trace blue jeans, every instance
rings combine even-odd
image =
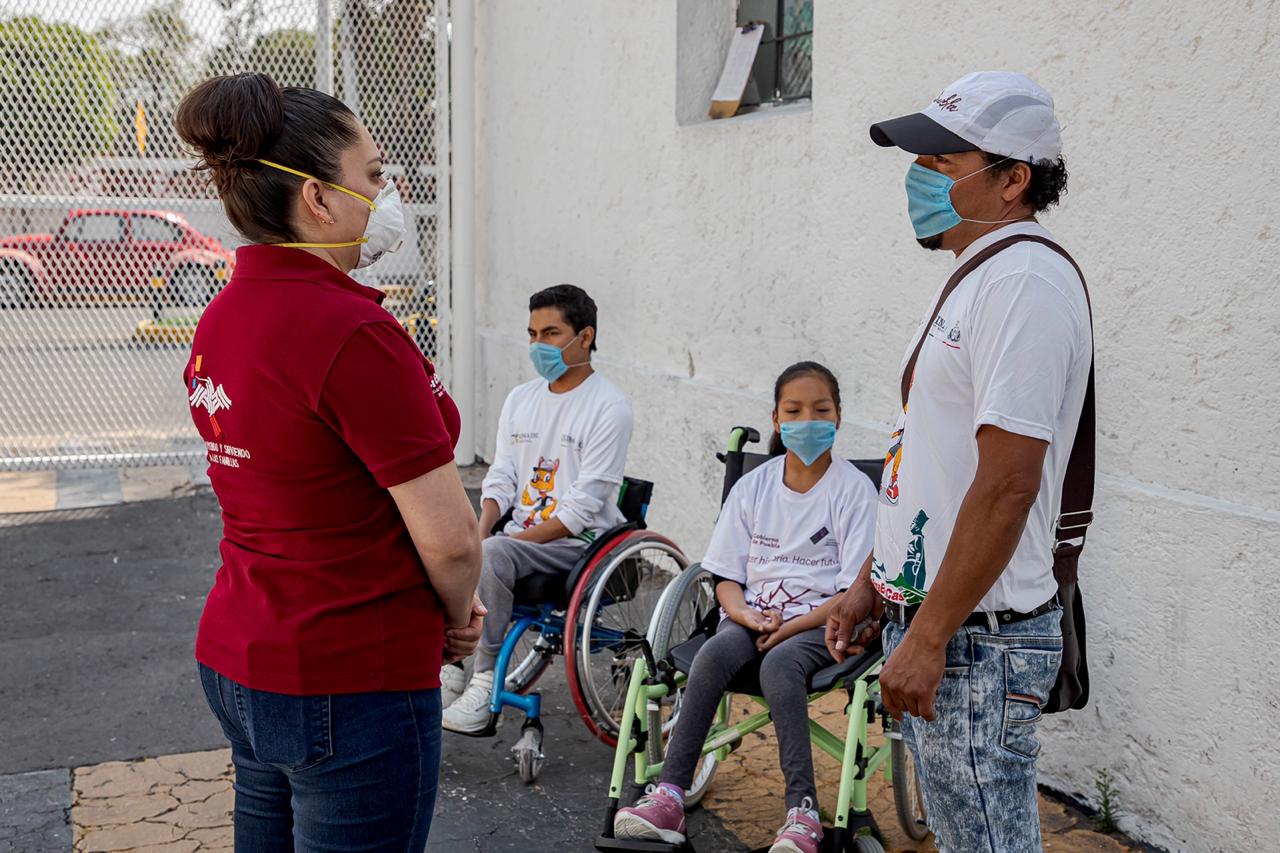
[[[234,847],[238,853],[334,853],[357,850],[390,853],[420,853],[425,849],[435,804],[441,749],[441,709],[439,689],[403,692],[294,696],[249,689],[200,664],[199,670],[206,697],[231,746],[235,775]]]
[[[904,714],[903,737],[914,755],[931,828],[942,853],[1034,853],[1042,850],[1037,797],[1035,760],[1040,748],[1035,727],[1056,678],[1062,652],[1060,609],[1028,620],[994,627],[962,627],[946,646],[946,668],[935,698],[936,719],[931,723]],[[889,622],[884,631],[885,653],[892,654],[904,637],[904,628]]]

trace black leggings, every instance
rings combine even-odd
[[[814,628],[790,637],[764,654],[760,669],[760,683],[763,695],[770,707],[778,744],[780,764],[786,783],[786,807],[798,807],[806,797],[817,807],[807,705],[808,676],[835,663],[826,647],[823,628]],[[677,722],[669,742],[660,781],[687,789],[723,693],[738,671],[761,656],[755,645],[758,634],[728,619],[723,619],[716,632],[698,652],[687,680]]]

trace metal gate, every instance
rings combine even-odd
[[[0,0],[0,470],[192,463],[204,456],[180,380],[192,333],[203,307],[225,281],[240,240],[173,130],[173,116],[183,93],[206,76],[246,70],[266,71],[282,85],[311,86],[335,93],[361,117],[382,146],[410,217],[406,246],[357,276],[389,293],[384,305],[404,324],[430,358],[447,361],[448,247],[447,0]]]

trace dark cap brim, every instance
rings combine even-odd
[[[975,146],[923,114],[916,113],[870,125],[870,136],[875,143],[883,147],[895,146],[914,154],[946,154],[978,150]]]

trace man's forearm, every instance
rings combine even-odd
[[[956,632],[1004,571],[1019,542],[1032,504],[1023,496],[1006,492],[997,484],[979,483],[976,479],[961,504],[952,536],[935,579],[912,625],[912,633],[931,645],[941,647]]]
[[[487,498],[482,501],[481,511],[479,519],[479,531],[482,538],[489,536],[500,519],[502,515],[499,504],[493,498]]]

